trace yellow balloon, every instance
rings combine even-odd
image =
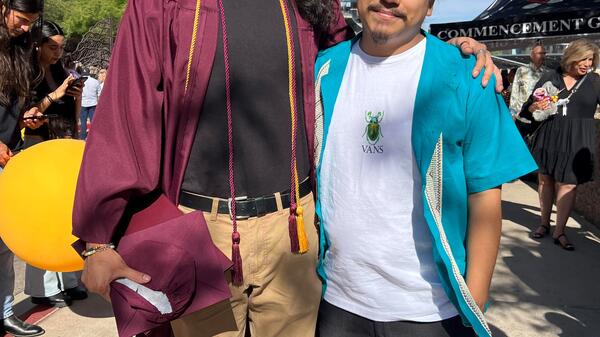
[[[10,160],[0,175],[0,237],[17,256],[32,266],[42,269],[59,272],[77,271],[83,269],[83,260],[70,245],[78,239],[72,235],[72,214],[76,184],[86,142],[69,139],[60,139],[40,143],[19,153]]]

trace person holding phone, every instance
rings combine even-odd
[[[32,34],[36,40],[32,62],[37,80],[35,84],[35,101],[40,111],[44,112],[44,126],[36,130],[26,129],[25,136],[25,143],[26,147],[51,139],[64,138],[77,138],[77,115],[80,109],[81,101],[82,82],[77,80],[74,75],[67,72],[60,61],[63,53],[65,40],[63,31],[58,25],[50,21],[39,21],[33,27]],[[57,273],[38,269],[28,265],[26,271],[25,293],[32,296],[32,303],[63,307],[71,304],[72,300],[87,298],[87,293],[78,287],[79,281],[76,273]]]
[[[61,27],[51,21],[43,21],[35,24],[32,31],[35,41],[34,53],[32,53],[32,63],[34,70],[34,86],[33,94],[35,103],[41,112],[50,117],[45,120],[45,125],[38,129],[34,130],[27,128],[25,134],[25,146],[29,147],[42,141],[59,138],[77,138],[77,117],[81,108],[82,82],[77,80],[76,75],[67,73],[61,61],[64,50],[65,38]]]

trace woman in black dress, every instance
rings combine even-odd
[[[75,80],[74,75],[67,72],[61,61],[64,50],[65,38],[62,29],[56,24],[50,21],[39,21],[32,28],[32,34],[36,41],[32,61],[33,67],[37,78],[34,82],[33,98],[41,112],[48,116],[46,125],[36,130],[26,129],[25,136],[25,146],[28,147],[45,140],[60,138],[77,138],[77,123],[81,102],[82,86],[71,85]]]
[[[594,114],[600,101],[600,77],[591,71],[599,65],[599,47],[584,38],[570,44],[563,54],[560,69],[550,71],[543,75],[535,88],[540,88],[547,82],[551,82],[553,86],[559,90],[556,114],[542,122],[532,142],[532,153],[539,166],[539,192],[541,215],[541,224],[532,235],[535,238],[540,238],[550,232],[550,217],[553,201],[557,204],[556,228],[553,232],[554,242],[567,250],[573,250],[574,246],[570,242],[565,234],[565,227],[575,201],[577,185],[585,183],[593,179],[597,147]],[[535,101],[533,94],[523,108],[531,113],[537,110],[546,110],[549,105],[549,101]]]

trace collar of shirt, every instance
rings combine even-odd
[[[545,72],[546,70],[546,68],[544,64],[540,65],[540,67],[536,67],[534,63],[532,62],[530,62],[529,65],[530,70],[534,72]]]

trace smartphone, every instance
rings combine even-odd
[[[42,114],[44,115],[33,116],[23,117],[23,120],[43,120],[51,118],[58,117],[58,115],[56,114]]]
[[[76,79],[80,78],[81,76],[77,71],[73,70],[69,70],[69,74],[71,75]]]
[[[89,78],[86,76],[81,76],[75,80],[69,85],[68,89],[71,89],[76,86],[80,86]]]
[[[39,115],[37,116],[30,116],[21,118],[25,121],[26,120],[41,120],[48,119],[48,115]]]

